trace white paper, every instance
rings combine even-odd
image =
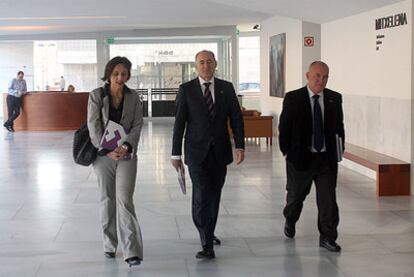
[[[185,169],[183,163],[179,163],[181,164],[177,167],[177,175],[181,190],[184,195],[186,194],[186,186],[185,173]]]
[[[121,145],[125,142],[127,135],[127,130],[121,125],[113,121],[109,120],[103,134],[100,144],[100,146],[99,151],[103,148],[105,149],[112,150]]]
[[[338,162],[342,161],[343,157],[343,146],[342,137],[340,137],[337,133],[336,136],[336,144],[337,156],[337,160]]]

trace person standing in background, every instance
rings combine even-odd
[[[8,115],[8,120],[2,125],[10,132],[14,132],[13,123],[16,118],[20,115],[21,101],[23,95],[27,93],[27,88],[26,81],[22,78],[24,78],[24,72],[18,70],[17,77],[13,79],[10,83],[8,87],[7,103]]]
[[[63,76],[61,76],[60,83],[60,90],[63,91],[65,90],[65,80]]]

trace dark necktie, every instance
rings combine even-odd
[[[210,84],[210,82],[206,82],[208,83],[204,83],[205,88],[204,97],[204,98],[206,102],[208,113],[211,118],[214,116],[214,105],[211,92],[209,88]]]
[[[313,111],[313,127],[314,145],[313,145],[316,151],[319,152],[322,150],[324,143],[324,138],[323,121],[321,108],[318,99],[319,99],[319,95],[315,95],[313,96],[312,97],[314,102]]]

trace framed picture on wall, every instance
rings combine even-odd
[[[271,37],[270,38],[269,69],[270,96],[279,97],[284,97],[285,89],[285,81],[286,47],[286,33],[282,33]]]

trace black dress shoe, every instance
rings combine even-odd
[[[216,245],[221,245],[221,240],[219,239],[215,236],[213,236],[213,244]]]
[[[291,223],[290,224],[287,220],[285,223],[284,229],[284,233],[286,237],[290,238],[294,238],[295,234],[295,224]]]
[[[105,252],[104,254],[106,258],[115,258],[115,252]]]
[[[201,251],[196,254],[196,258],[199,259],[214,259],[215,257],[215,253],[213,249],[205,249]]]
[[[140,265],[141,263],[141,259],[139,257],[135,256],[134,257],[128,258],[124,261],[127,263],[128,263],[129,267],[136,266]]]
[[[320,243],[320,247],[322,247],[328,250],[328,251],[335,252],[339,252],[341,251],[341,247],[334,241],[325,240],[321,240]]]
[[[7,125],[2,125],[10,132],[14,132],[14,130],[11,126]]]
[[[13,126],[9,126],[9,127],[11,131],[11,132],[15,132],[15,128],[14,130]]]

